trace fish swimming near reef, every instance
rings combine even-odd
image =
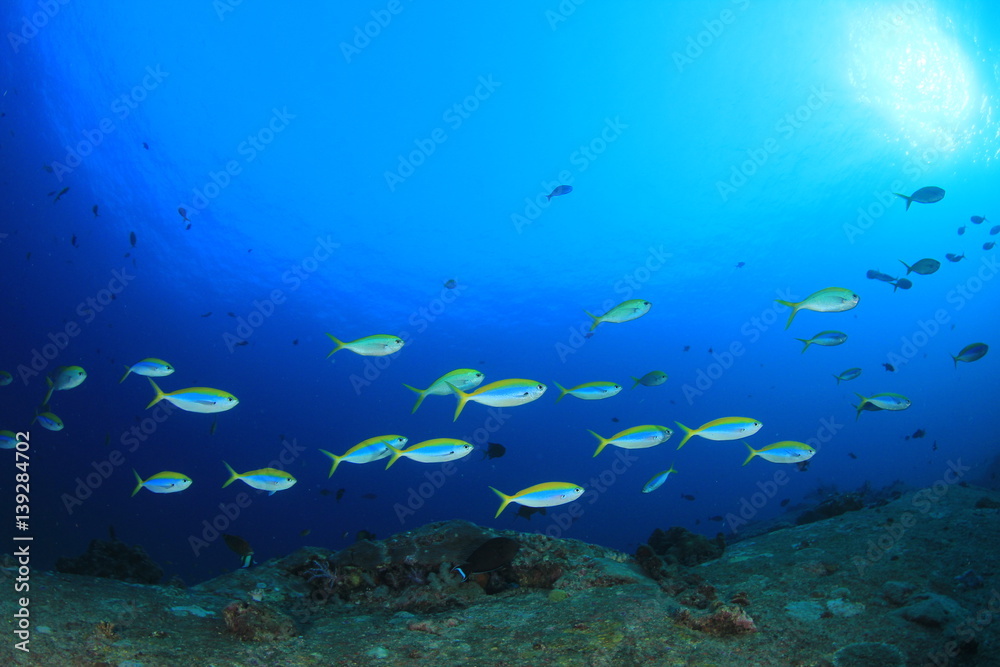
[[[462,577],[463,582],[468,580],[470,575],[480,574],[492,572],[506,566],[514,560],[520,548],[520,543],[512,538],[502,537],[497,537],[488,540],[475,549],[465,560],[462,564],[454,568],[452,572],[458,572]]]

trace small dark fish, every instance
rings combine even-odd
[[[311,533],[311,529],[304,529],[299,533],[301,537],[305,537],[309,535]]]
[[[965,258],[965,254],[959,255],[961,256],[950,253],[945,254],[947,261],[953,262],[957,262]]]
[[[960,227],[959,227],[957,232],[959,236],[964,235],[964,234],[966,230],[966,226],[962,226]]]
[[[43,169],[48,173],[52,173],[54,172],[53,168],[49,165],[43,165]]]
[[[553,189],[551,193],[547,195],[547,201],[556,196],[560,196],[568,194],[573,190],[572,186],[566,185],[560,185]]]
[[[346,488],[339,488],[336,493],[335,497],[337,502],[341,500],[344,495],[346,491]]]
[[[26,260],[30,260],[31,259],[31,255],[32,253],[30,251],[26,253]]]
[[[142,145],[144,149],[149,150],[149,146],[148,143],[144,142],[142,142]]]
[[[811,460],[803,461],[795,463],[797,467],[798,471],[803,472],[807,471]]]
[[[987,221],[987,218],[984,216],[971,216],[970,221],[971,219],[971,222],[978,225],[983,223]]]
[[[989,232],[990,235],[997,235],[1000,231],[1000,225],[995,225],[997,226],[992,227]]]
[[[377,499],[377,495],[374,493],[367,493],[360,496],[363,498],[368,500],[372,500]]]
[[[94,216],[95,217],[99,217],[98,210],[98,206],[96,203],[92,208],[92,212]]]
[[[785,507],[790,503],[790,499],[786,498],[781,501],[780,504],[781,507]]]
[[[617,423],[620,421],[619,418],[615,417],[613,417],[612,416],[611,421]]]
[[[63,195],[64,195],[68,192],[70,188],[68,187],[64,187],[63,189],[59,191],[57,195],[54,199],[53,201],[54,203],[59,201]]]
[[[369,540],[376,540],[376,535],[372,532],[364,529],[356,532],[356,541]]]
[[[177,208],[178,212],[182,217],[182,221],[185,222],[191,222],[190,220],[187,216],[187,212],[185,208],[181,207]]]
[[[137,239],[136,235],[134,231],[131,231],[129,237],[130,243],[133,248],[136,246]]]
[[[886,274],[880,272],[876,270],[869,270],[866,275],[868,279],[874,279],[886,282],[891,282],[896,279]]]
[[[190,224],[192,223],[188,223],[185,227],[185,230],[190,230],[192,225]]]
[[[505,453],[506,449],[502,444],[497,443],[487,442],[488,446],[484,454],[483,458],[488,458],[490,459],[502,457]]]
[[[56,191],[51,191],[47,193],[46,196],[52,196],[56,194]]]
[[[709,354],[713,354],[714,352],[713,348],[711,346],[708,350],[708,351]]]
[[[848,455],[851,459],[856,459],[858,458],[857,455],[852,452],[849,452]]]
[[[684,345],[684,350],[682,351],[686,352],[690,350],[690,345],[686,345],[685,347]]]
[[[325,496],[330,496],[332,492],[328,489],[324,488],[319,491],[319,495]]]
[[[695,496],[688,494],[681,494],[681,497],[686,500],[690,501],[694,501],[695,500]]]
[[[745,267],[745,262],[741,262],[743,261],[739,262],[735,265],[735,268],[742,268],[744,265]]]
[[[906,290],[912,288],[912,283],[909,279],[903,278],[899,278],[894,282],[890,283],[894,285],[894,293],[897,288]]]
[[[901,260],[899,260],[907,269],[907,275],[912,272],[922,275],[930,275],[934,273],[939,269],[941,265],[939,261],[932,258],[925,258],[919,260],[912,265],[908,265]]]
[[[985,250],[990,250],[995,246],[995,242],[989,241],[991,242],[988,242],[984,243],[983,248]]]
[[[209,434],[210,436],[215,434],[217,427],[217,419],[216,419],[211,423]]]
[[[234,318],[237,316],[232,312],[227,312],[227,315]]]
[[[457,571],[462,577],[463,581],[467,580],[470,575],[490,572],[500,569],[513,561],[520,548],[519,542],[511,538],[503,537],[497,537],[486,541],[473,551],[461,565],[456,567],[451,571]]]
[[[448,279],[443,285],[445,288],[450,289],[455,289],[458,285],[457,281],[453,279]]]
[[[712,521],[720,522],[724,521],[724,517],[721,515],[716,515],[708,518]]]
[[[588,332],[584,334],[584,337],[588,339],[592,337],[593,337],[594,333],[592,332]]]
[[[936,451],[938,448],[938,446],[936,440],[934,442],[933,440],[932,451]]]
[[[299,339],[294,339],[292,342],[293,345],[298,345],[299,341]]]
[[[212,315],[212,311],[209,311],[209,312],[202,314],[201,317],[206,318],[204,317],[208,317]]]
[[[74,247],[78,247],[77,238],[75,234],[71,236],[71,245]]]
[[[919,429],[913,433],[912,436],[914,438],[923,438],[926,434],[925,430],[923,429]]]
[[[254,550],[247,541],[240,537],[234,535],[224,534],[223,538],[228,548],[241,557],[241,568],[249,567],[252,562],[252,558],[254,554]]]
[[[520,506],[514,518],[521,517],[530,520],[531,516],[537,513],[542,516],[546,515],[546,508],[536,508],[525,506]]]
[[[906,200],[906,210],[908,210],[912,202],[923,203],[934,203],[940,201],[945,196],[945,192],[942,188],[934,186],[928,186],[918,189],[909,196],[897,193],[892,193]]]
[[[241,340],[241,341],[234,343],[234,346],[245,346],[249,344],[249,342],[245,340]]]
[[[883,363],[882,365],[888,373],[889,372],[895,372],[895,369],[893,365],[889,363]]]

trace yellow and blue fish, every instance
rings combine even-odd
[[[685,434],[677,449],[681,448],[692,436],[697,435],[713,441],[724,441],[737,439],[755,434],[763,426],[760,422],[752,418],[738,417],[726,417],[713,420],[695,429],[690,429],[679,422],[675,422],[682,429]]]
[[[244,482],[253,488],[260,490],[269,491],[268,496],[273,495],[276,491],[288,489],[298,481],[290,474],[281,470],[270,468],[249,471],[245,473],[237,473],[227,462],[222,461],[230,474],[229,479],[224,483],[222,488],[225,488],[238,479]]]
[[[800,352],[804,353],[808,347],[812,344],[823,346],[835,346],[843,344],[848,338],[847,334],[839,331],[824,331],[816,334],[810,339],[795,338],[797,340],[804,343],[804,347]]]
[[[406,388],[418,394],[417,401],[411,410],[411,414],[415,413],[422,403],[425,397],[429,395],[437,395],[446,396],[452,393],[448,385],[453,385],[463,391],[468,391],[480,385],[485,378],[484,374],[473,369],[457,369],[442,376],[433,382],[427,389],[421,390],[404,383]]]
[[[152,358],[146,358],[130,366],[126,365],[126,371],[119,382],[121,383],[132,373],[148,377],[164,377],[173,373],[175,369],[172,365],[162,359]]]
[[[509,503],[513,502],[528,507],[552,507],[575,501],[583,494],[584,490],[580,485],[563,482],[548,482],[529,487],[511,495],[506,495],[492,486],[488,487],[501,498],[502,502],[494,517],[498,517]]]
[[[588,429],[589,433],[599,440],[599,444],[593,455],[595,458],[608,444],[627,449],[637,449],[653,447],[667,441],[672,436],[673,431],[667,427],[658,425],[641,425],[626,429],[608,438],[604,438],[595,432]]]
[[[856,420],[860,417],[861,411],[866,410],[875,411],[879,410],[898,411],[904,410],[910,407],[912,403],[910,399],[902,395],[889,392],[885,392],[866,397],[860,394],[856,393],[860,400],[857,406]]]
[[[794,441],[782,441],[771,444],[756,450],[748,443],[743,441],[749,450],[749,454],[743,463],[745,467],[753,458],[758,456],[767,461],[775,463],[797,463],[808,460],[816,453],[814,448],[805,443]]]
[[[0,386],[5,386],[11,384],[13,380],[12,374],[6,371],[0,371]]]
[[[671,464],[669,469],[656,474],[642,487],[642,493],[650,493],[660,487],[668,478],[671,473],[676,473],[676,471]]]
[[[367,439],[350,448],[347,452],[339,456],[322,449],[318,450],[332,459],[333,463],[327,478],[331,477],[341,462],[360,464],[372,462],[390,456],[390,445],[401,450],[406,444],[409,438],[398,435],[384,435]]]
[[[861,375],[863,369],[855,367],[846,370],[838,375],[833,376],[837,379],[838,386],[841,381],[847,381],[855,379]]]
[[[594,382],[584,383],[570,389],[566,389],[557,382],[553,383],[561,392],[555,401],[558,402],[568,394],[583,400],[598,400],[612,397],[618,394],[622,390],[621,386],[613,382],[605,381],[596,381]]]
[[[793,309],[786,324],[785,329],[789,328],[796,314],[801,310],[809,310],[817,312],[842,312],[852,309],[858,305],[860,297],[850,289],[836,287],[829,287],[814,293],[799,302],[791,302],[778,299],[777,303]]]
[[[611,309],[602,315],[598,316],[592,314],[586,311],[585,312],[593,321],[589,331],[594,331],[598,325],[605,322],[614,323],[622,323],[634,320],[648,313],[652,304],[648,301],[640,299],[632,299],[621,303]]]
[[[659,386],[666,382],[668,378],[668,373],[661,371],[655,370],[647,373],[640,378],[631,377],[634,381],[632,388],[634,390],[640,383],[644,386]]]
[[[8,430],[0,430],[0,449],[15,449],[17,444],[17,438],[15,432]]]
[[[62,390],[68,390],[79,386],[87,377],[86,371],[81,366],[69,366],[67,367],[60,367],[55,370],[51,376],[46,377],[46,381],[48,386],[48,390],[42,404],[48,404],[53,391]]]
[[[327,355],[327,359],[342,348],[363,356],[385,356],[395,353],[403,347],[404,341],[397,336],[384,334],[372,335],[348,342],[344,342],[329,333],[325,333],[337,346]]]
[[[191,485],[192,481],[189,477],[180,473],[165,471],[153,475],[144,481],[133,468],[133,472],[137,483],[131,495],[134,496],[144,487],[155,493],[173,493],[185,490]]]
[[[240,402],[235,396],[222,390],[204,387],[195,387],[164,393],[156,384],[151,377],[147,378],[156,394],[154,398],[145,408],[148,409],[160,401],[164,399],[180,409],[185,411],[199,413],[215,413],[225,411],[233,408]]]
[[[390,467],[402,456],[421,463],[433,463],[450,461],[459,459],[471,453],[474,448],[471,444],[465,441],[453,438],[436,438],[417,443],[403,450],[387,444],[387,448],[391,451],[390,459],[386,466],[386,470]]]
[[[36,414],[34,421],[38,421],[41,426],[51,431],[61,431],[64,427],[64,423],[58,416],[53,413],[47,411]]]
[[[466,393],[448,382],[451,391],[456,395],[458,402],[452,421],[456,421],[468,401],[476,402],[492,407],[509,407],[521,405],[536,400],[542,396],[546,390],[546,386],[536,381],[527,379],[506,379],[483,386],[470,393]]]
[[[952,356],[953,361],[956,369],[959,361],[970,363],[980,359],[988,352],[988,345],[982,342],[969,344],[961,350],[957,356]]]

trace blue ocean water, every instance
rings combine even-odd
[[[995,453],[996,353],[956,368],[950,357],[971,342],[993,343],[998,321],[997,249],[984,249],[996,210],[1000,10],[985,3],[923,1],[798,3],[745,0],[674,3],[529,3],[309,2],[283,9],[227,0],[113,7],[45,0],[7,4],[0,146],[7,209],[0,241],[5,270],[3,367],[15,380],[0,390],[0,427],[31,432],[31,523],[37,567],[80,552],[109,529],[191,582],[238,565],[217,533],[242,535],[264,560],[310,544],[342,549],[363,529],[380,537],[447,518],[579,539],[631,551],[656,528],[678,525],[712,536],[782,512],[779,500],[798,501],[819,487],[935,483],[953,462],[984,466]],[[471,403],[453,423],[454,399],[432,395],[414,416],[408,384],[423,387],[456,367],[481,370],[488,381],[528,377],[549,386],[540,401],[497,411]],[[341,466],[331,480],[320,447],[339,454],[368,437],[392,433],[418,440],[462,437],[480,450],[448,467],[407,461]],[[678,421],[692,427],[728,415],[761,420],[754,447],[781,440],[815,441],[820,449],[805,472],[756,459],[743,468],[744,445],[693,438],[680,452]],[[147,357],[165,358],[178,370],[158,381],[165,391],[203,385],[235,393],[241,404],[216,416],[145,407],[154,395],[146,379],[134,375],[119,384],[123,366]],[[548,480],[574,482],[588,490],[580,502],[523,520],[512,505],[497,519],[493,486],[508,493]],[[608,448],[596,458],[590,428],[605,436],[638,424],[663,424],[677,431],[668,443],[645,451]],[[860,294],[859,307],[844,313],[800,312],[787,331],[781,298],[797,301],[830,285]],[[67,425],[57,433],[29,423],[46,390],[45,375],[66,364],[87,369],[84,385],[55,393],[49,406]],[[241,472],[281,462],[299,483],[270,497],[226,480],[223,459]],[[381,332],[406,338],[402,352],[382,358],[335,353],[326,331],[346,341]],[[143,476],[178,470],[195,480],[182,494],[135,494],[132,467]],[[588,315],[634,297],[654,304],[640,320],[600,325],[590,338]],[[597,380],[622,383],[622,394],[604,401],[556,400],[557,388]],[[854,413],[855,393],[904,393],[914,404],[907,411]],[[934,275],[912,275],[909,291],[865,277],[872,268],[897,277],[923,256],[943,262]],[[800,339],[831,328],[850,335],[845,345],[801,351]],[[892,193],[944,187],[944,200],[909,207]],[[671,376],[663,386],[631,388],[631,378],[658,368]],[[639,493],[650,476],[672,465],[679,471],[653,494]],[[833,374],[861,366],[860,378],[837,385]],[[486,442],[503,443],[504,457],[483,459]],[[574,187],[568,195],[545,198],[559,183]],[[13,487],[13,461],[0,486]]]

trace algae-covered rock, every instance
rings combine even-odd
[[[922,626],[932,628],[941,628],[965,618],[967,614],[963,607],[952,599],[945,596],[933,593],[924,593],[915,597],[912,603],[892,613],[895,615]]]
[[[895,646],[890,644],[871,642],[863,642],[849,645],[839,650],[834,654],[833,663],[834,667],[905,667],[906,663],[905,654]]]
[[[298,634],[294,621],[287,615],[264,603],[236,601],[232,603],[223,609],[222,615],[228,629],[242,641],[262,642],[273,641],[294,637]]]
[[[86,552],[78,557],[61,557],[56,560],[55,569],[59,572],[120,580],[132,583],[155,584],[163,577],[163,569],[149,557],[140,545],[130,546],[118,540],[107,541],[95,539],[90,542]]]

